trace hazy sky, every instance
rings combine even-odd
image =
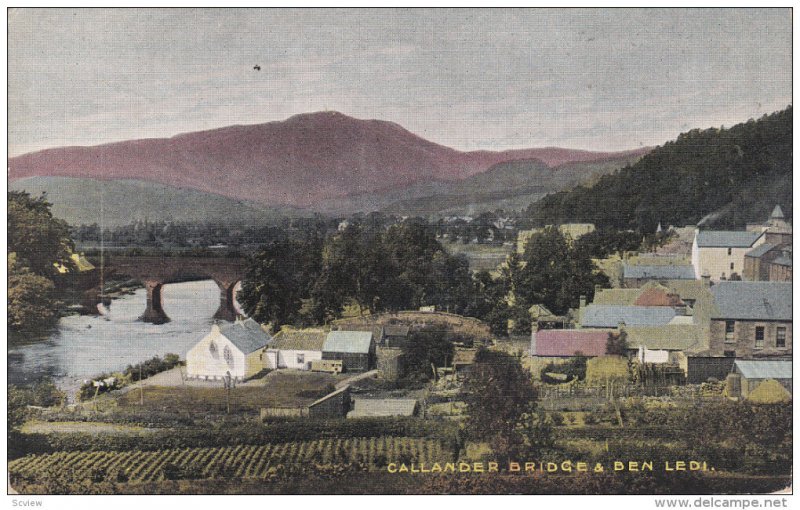
[[[283,119],[294,114],[329,109],[357,117],[391,120],[432,141],[463,150],[556,146],[601,150],[616,150],[663,143],[689,128],[730,125],[783,108],[791,103],[791,12],[787,8],[774,10],[519,10],[60,10],[16,10],[9,12],[9,155],[62,145],[89,145],[132,138],[159,137],[234,124],[251,124]]]

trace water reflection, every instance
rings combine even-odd
[[[128,364],[133,364],[156,355],[162,356],[170,352],[179,354],[183,358],[188,350],[209,330],[213,315],[219,305],[219,288],[212,280],[165,285],[163,289],[163,308],[172,321],[162,325],[154,325],[138,321],[146,306],[146,291],[141,289],[113,301],[105,318],[92,316],[72,316],[61,319],[55,332],[44,341],[9,348],[8,355],[9,372],[8,377],[10,383],[34,382],[47,375],[68,391],[75,391],[83,380],[103,372],[125,369]]]

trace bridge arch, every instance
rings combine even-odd
[[[235,304],[235,287],[242,279],[246,270],[246,260],[241,258],[205,257],[158,257],[112,256],[106,265],[108,274],[124,275],[140,280],[143,284],[147,293],[146,309],[139,319],[145,322],[162,324],[170,321],[163,308],[162,290],[164,285],[184,281],[212,279],[220,289],[220,304],[213,318],[220,320],[233,321],[237,315]]]

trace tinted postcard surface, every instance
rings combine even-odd
[[[792,30],[791,9],[141,9],[13,9],[8,12],[8,493],[18,494],[761,494],[790,490],[792,483]]]

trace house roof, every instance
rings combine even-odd
[[[599,305],[632,305],[642,292],[642,290],[638,288],[614,288],[610,289],[602,289],[594,294],[594,299],[592,304]]]
[[[777,246],[769,243],[764,243],[747,252],[744,256],[749,257],[759,258]]]
[[[325,352],[352,353],[364,354],[369,353],[373,335],[372,332],[356,331],[330,331],[321,349]]]
[[[776,204],[776,205],[771,214],[770,218],[775,219],[784,219],[785,217],[783,212],[779,204]]]
[[[684,279],[691,280],[695,279],[694,268],[690,265],[637,265],[623,264],[623,278],[652,279]]]
[[[283,329],[276,334],[270,347],[274,349],[283,350],[292,350],[321,351],[327,335],[327,331],[320,329],[302,329],[298,330],[288,329]]]
[[[394,336],[405,337],[409,335],[410,327],[406,325],[387,325],[383,327],[383,332],[384,336]]]
[[[606,352],[606,347],[609,331],[605,330],[592,330],[570,329],[568,330],[540,330],[535,332],[535,351],[531,355],[540,356],[574,356],[577,351],[587,356],[604,356]]]
[[[711,318],[719,319],[768,320],[792,321],[792,282],[762,282],[722,281],[710,288],[714,298],[715,309]]]
[[[620,322],[630,326],[643,325],[655,326],[668,324],[675,315],[675,311],[672,307],[654,306],[632,306],[598,305],[592,304],[583,309],[581,323],[583,327],[597,327],[604,328],[617,327]]]
[[[762,236],[764,232],[736,231],[717,231],[705,230],[697,232],[696,240],[698,247],[719,247],[744,248],[752,246],[754,242]]]
[[[353,411],[347,414],[347,418],[370,417],[395,416],[413,416],[418,401],[414,399],[369,399],[357,398],[353,400],[354,406]]]
[[[659,350],[698,351],[708,348],[705,334],[699,327],[692,325],[668,325],[664,326],[649,326],[627,327],[623,330],[627,333],[627,342],[629,347],[636,348],[640,346],[653,350]]]
[[[734,369],[740,373],[746,379],[792,379],[792,360],[743,360],[737,359],[734,363]]]
[[[633,304],[636,306],[668,306],[672,307],[682,305],[683,303],[677,294],[656,288],[648,288],[643,291],[635,301]]]
[[[220,333],[230,341],[244,354],[248,354],[264,347],[273,339],[261,326],[261,325],[252,319],[243,320],[238,320],[233,323],[227,324],[219,327]]]
[[[792,267],[792,258],[789,256],[781,256],[772,261],[772,264],[775,264],[785,266]]]

